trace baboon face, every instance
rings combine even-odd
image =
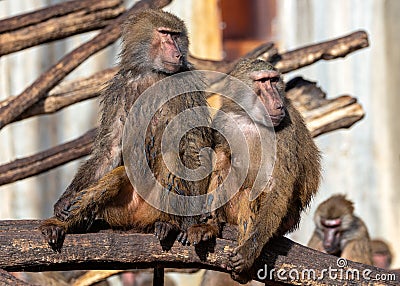
[[[121,55],[121,63],[123,68],[128,69],[134,69],[139,72],[159,72],[169,74],[176,73],[187,69],[188,64],[187,60],[188,44],[187,30],[182,20],[167,12],[155,10],[147,10],[133,16],[124,23],[123,30],[123,47]]]

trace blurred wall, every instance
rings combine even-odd
[[[323,135],[316,140],[323,154],[323,182],[319,193],[313,202],[309,211],[303,217],[300,229],[290,236],[301,243],[307,243],[313,229],[312,216],[317,205],[334,193],[344,193],[355,202],[355,212],[364,219],[369,229],[371,237],[381,237],[390,242],[396,253],[395,267],[400,267],[400,247],[397,243],[400,232],[399,208],[400,200],[400,122],[397,118],[400,101],[398,86],[400,78],[400,34],[398,30],[399,25],[400,1],[394,0],[339,0],[335,1],[323,0],[279,0],[279,25],[278,40],[283,50],[296,48],[309,43],[321,41],[341,36],[359,29],[365,30],[369,33],[370,47],[354,53],[343,59],[318,63],[286,75],[287,80],[299,74],[317,82],[331,97],[346,94],[356,96],[365,110],[366,117],[350,129]]]

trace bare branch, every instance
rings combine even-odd
[[[33,12],[0,21],[0,56],[8,54],[28,48],[37,45],[64,38],[70,36],[98,29],[103,28],[109,24],[111,20],[119,16],[125,9],[121,0],[87,0],[81,1],[77,0],[59,4]]]
[[[358,31],[348,35],[332,40],[306,46],[295,50],[277,54],[273,47],[270,49],[266,49],[266,53],[262,54],[256,52],[264,47],[268,47],[270,43],[263,44],[243,57],[251,57],[255,55],[270,61],[283,73],[289,72],[314,63],[322,59],[327,60],[331,60],[339,57],[343,57],[357,50],[368,47],[368,36],[366,32],[362,31]],[[197,69],[204,69],[215,70],[227,73],[232,69],[236,61],[231,62],[223,61],[213,61],[191,58]]]
[[[0,166],[0,185],[9,183],[42,173],[49,170],[74,160],[90,154],[92,148],[96,130],[92,129],[80,137],[76,139],[49,149],[31,156],[15,160],[9,163]]]
[[[330,60],[346,56],[351,53],[369,46],[368,37],[367,33],[364,31],[357,31],[346,36],[332,40],[308,46],[284,53],[274,61],[275,67],[283,73],[286,73],[312,64],[322,59],[325,60]]]

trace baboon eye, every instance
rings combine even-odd
[[[157,31],[163,35],[166,35],[170,33],[169,31],[165,30],[159,30]]]

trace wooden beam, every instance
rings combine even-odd
[[[237,232],[235,227],[227,226],[222,235],[223,239],[217,239],[213,252],[209,252],[205,246],[182,246],[176,242],[169,251],[163,251],[157,238],[151,234],[142,234],[130,232],[119,232],[108,230],[97,233],[71,234],[67,235],[60,253],[52,251],[37,228],[41,221],[25,220],[23,221],[0,221],[0,268],[9,271],[48,271],[82,269],[126,269],[155,267],[200,268],[230,273],[224,266],[228,265],[230,253],[238,245],[235,241]],[[350,261],[342,261],[343,265],[339,264],[337,257],[322,253],[303,246],[286,238],[279,238],[271,241],[265,246],[261,256],[255,261],[253,278],[258,281],[266,281],[268,286],[272,280],[299,285],[343,285],[347,283],[358,285],[369,285],[373,280],[375,285],[400,285],[399,275],[386,270]],[[386,281],[379,281],[378,277],[386,277]],[[359,273],[359,277],[354,276],[350,273]],[[267,280],[261,279],[264,275]]]

